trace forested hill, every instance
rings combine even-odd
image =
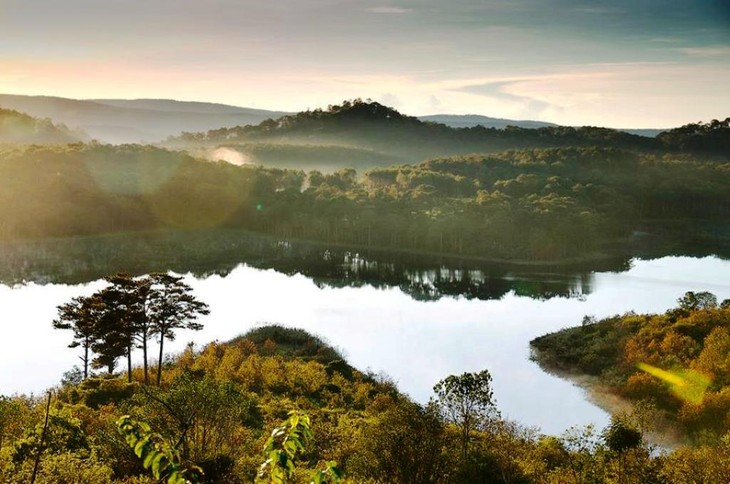
[[[4,109],[0,107],[0,143],[35,144],[58,143],[68,143],[78,141],[83,137],[83,134],[71,131],[63,125],[55,125],[50,119],[38,119],[14,110]]]
[[[680,151],[723,156],[727,159],[730,154],[730,116],[723,121],[713,120],[707,123],[694,123],[660,133],[657,138],[663,145],[670,149]]]
[[[730,137],[730,119],[671,131],[655,139],[606,128],[590,127],[573,128],[556,126],[531,129],[508,126],[503,129],[476,127],[454,128],[441,124],[422,121],[375,102],[355,100],[343,104],[268,120],[260,124],[217,129],[202,133],[185,133],[168,141],[173,146],[210,145],[262,142],[274,143],[346,145],[370,149],[415,161],[441,156],[460,154],[493,152],[510,149],[557,147],[573,146],[577,147],[594,146],[643,151],[701,151],[705,154],[727,158],[727,141]]]
[[[393,249],[495,259],[531,261],[555,261],[603,254],[606,248],[633,240],[637,231],[654,234],[668,250],[691,253],[700,245],[719,254],[726,249],[730,203],[730,164],[712,163],[688,156],[668,157],[597,148],[566,148],[517,151],[434,160],[418,164],[372,170],[359,177],[353,169],[327,174],[203,161],[182,153],[138,145],[109,146],[91,143],[49,147],[0,148],[0,178],[14,182],[0,185],[0,240],[162,229],[232,227],[289,239],[302,239],[350,247]]]

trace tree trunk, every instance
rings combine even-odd
[[[51,403],[52,394],[49,390],[47,401],[45,416],[45,420],[41,435],[40,442],[35,458],[34,463],[30,484],[34,484],[36,479],[38,469],[42,452],[44,451],[45,439],[47,431],[49,420],[50,407]]]
[[[160,340],[159,355],[157,373],[157,386],[161,386],[161,376],[163,360],[163,353],[164,335],[164,331],[160,331]]]
[[[144,381],[145,385],[149,385],[148,367],[147,346],[147,335],[145,329],[145,333],[142,337],[143,359],[144,377]]]
[[[132,383],[132,372],[131,353],[132,349],[131,344],[130,344],[127,349],[127,353],[128,373],[127,371],[128,377],[128,383]]]
[[[88,338],[85,339],[84,348],[84,356],[83,360],[84,364],[84,379],[88,379],[88,373],[89,351],[89,347],[90,343]]]
[[[465,425],[462,429],[462,457],[464,461],[466,463],[468,452],[469,430]]]

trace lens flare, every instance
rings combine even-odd
[[[694,404],[698,404],[702,402],[706,391],[711,382],[709,378],[702,374],[692,370],[681,370],[667,371],[645,363],[638,363],[637,367],[641,370],[669,384],[671,392],[679,398]]]

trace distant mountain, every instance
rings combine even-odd
[[[202,114],[222,114],[226,115],[230,114],[239,115],[264,116],[269,117],[273,116],[278,117],[289,113],[276,111],[272,111],[234,106],[216,103],[168,100],[170,99],[134,99],[130,100],[122,99],[91,99],[90,101],[116,107],[169,112],[180,112]]]
[[[75,128],[81,129],[94,139],[111,143],[132,143],[161,141],[168,137],[184,132],[208,130],[225,126],[256,124],[270,118],[275,118],[288,114],[283,112],[252,109],[208,103],[184,102],[169,100],[78,100],[58,97],[7,95],[0,94],[0,107],[24,112],[36,117],[49,118]]]
[[[535,129],[549,127],[556,127],[561,125],[547,122],[530,120],[515,120],[499,118],[495,118],[478,115],[458,115],[438,114],[436,115],[422,116],[418,118],[423,121],[440,123],[455,128],[464,128],[475,127],[480,125],[489,128],[505,129],[508,126],[514,126],[529,129]],[[616,130],[632,134],[647,137],[655,137],[660,133],[664,131],[663,129],[629,129],[619,128]]]
[[[648,137],[652,138],[667,130],[661,129],[640,128],[636,129],[627,129],[621,128],[620,131],[641,136]]]
[[[165,99],[97,99],[83,100],[46,96],[28,96],[0,94],[0,108],[12,109],[40,118],[47,118],[85,132],[92,139],[110,143],[125,143],[158,142],[185,132],[205,132],[216,129],[259,124],[264,121],[293,115],[293,113],[256,109],[213,103],[180,101]],[[528,120],[513,120],[476,115],[457,115],[439,114],[410,119],[441,124],[454,128],[474,128],[478,126],[501,129],[511,126],[527,129],[554,128],[559,126],[548,122]],[[621,131],[647,137],[654,137],[663,130],[641,129],[626,129]]]
[[[73,132],[63,125],[56,125],[49,119],[38,119],[23,113],[13,110],[0,108],[0,143],[27,144],[46,144],[69,143],[76,142],[84,139],[84,133]]]
[[[508,126],[515,126],[523,128],[533,129],[545,127],[553,127],[558,126],[557,124],[539,121],[525,120],[514,120],[499,118],[495,118],[479,115],[460,115],[439,114],[419,117],[420,121],[440,123],[455,128],[463,128],[474,127],[480,125],[489,128],[505,129]]]

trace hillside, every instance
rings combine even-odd
[[[83,138],[84,134],[77,132],[73,132],[63,125],[57,125],[48,119],[39,119],[17,111],[0,108],[0,143],[19,144],[47,144],[68,143],[78,141]]]
[[[43,118],[50,118],[74,128],[82,129],[90,138],[109,143],[134,143],[159,141],[184,131],[201,131],[226,126],[257,124],[268,118],[281,116],[287,113],[280,112],[243,108],[207,103],[182,102],[169,100],[79,100],[46,96],[27,96],[0,94],[0,107],[12,109]]]
[[[85,379],[78,368],[67,373],[63,382],[46,398],[21,395],[0,397],[0,482],[31,482],[36,463],[38,483],[82,482],[86,484],[152,484],[151,463],[152,445],[183,469],[196,470],[186,476],[191,483],[210,484],[254,482],[309,482],[314,471],[336,464],[341,476],[323,476],[316,482],[350,484],[369,483],[458,484],[466,482],[573,484],[584,482],[614,482],[617,475],[623,483],[670,482],[680,484],[695,482],[722,482],[730,467],[730,449],[726,442],[697,448],[685,448],[657,457],[643,439],[647,426],[638,415],[618,415],[599,435],[586,428],[550,437],[501,418],[488,371],[447,376],[436,384],[432,403],[423,407],[404,395],[385,377],[364,373],[349,366],[340,354],[317,337],[300,330],[265,325],[228,342],[215,342],[198,349],[192,345],[165,363],[160,386],[144,383],[143,368],[133,368],[129,384],[123,374],[97,374]],[[290,479],[256,479],[257,472],[278,466],[270,451],[261,452],[273,431],[286,419],[289,409],[304,424],[295,458],[280,463],[294,472]],[[274,431],[275,442],[300,425]],[[126,423],[140,433],[135,439]]]
[[[256,126],[239,126],[186,134],[169,140],[168,145],[176,147],[213,146],[224,144],[228,146],[250,143],[315,145],[337,145],[371,150],[413,162],[436,157],[475,153],[487,153],[510,149],[539,148],[573,146],[596,146],[649,151],[661,149],[661,144],[651,139],[605,128],[587,127],[582,128],[554,127],[531,129],[512,127],[501,129],[483,127],[453,128],[442,124],[422,121],[375,102],[356,100],[343,102],[343,104],[268,120]],[[348,167],[345,160],[341,167]]]

